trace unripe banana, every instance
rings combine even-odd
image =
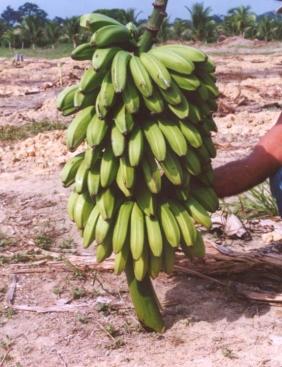
[[[76,174],[84,158],[84,153],[80,153],[69,160],[65,165],[60,174],[60,178],[64,186],[64,187],[68,187],[72,185],[74,183]]]
[[[81,16],[80,21],[80,25],[81,27],[89,29],[92,33],[96,32],[97,30],[105,26],[110,25],[121,25],[121,23],[114,19],[103,14],[95,13],[91,13]]]
[[[125,243],[127,237],[128,227],[132,209],[133,207],[133,202],[131,201],[125,201],[120,207],[115,224],[114,228],[113,237],[113,250],[115,254],[119,253],[122,249]]]
[[[153,55],[159,60],[169,69],[183,74],[187,74],[189,75],[194,71],[195,67],[192,61],[180,55],[173,50],[168,48],[157,47],[153,49],[152,49],[149,53]]]
[[[187,143],[183,134],[177,125],[177,121],[162,116],[158,119],[158,123],[161,130],[172,150],[179,156],[183,156],[187,154],[188,148]]]
[[[96,99],[96,103],[95,105],[96,109],[96,113],[99,119],[104,120],[106,117],[108,113],[108,108],[103,105],[101,97],[102,97],[101,93],[99,93]]]
[[[202,63],[207,61],[207,57],[203,52],[198,49],[191,47],[182,45],[178,45],[174,44],[175,45],[166,45],[159,48],[162,49],[160,48],[168,49],[176,53],[185,58],[185,59],[195,63]]]
[[[95,50],[93,46],[89,43],[85,43],[78,46],[73,50],[71,54],[71,58],[74,60],[81,61],[87,60],[91,60],[94,52]]]
[[[89,169],[92,168],[101,157],[101,153],[99,148],[93,148],[89,147],[85,150],[84,161],[86,165]]]
[[[145,216],[146,228],[146,230],[148,241],[149,246],[151,251],[154,256],[159,257],[162,255],[163,249],[163,241],[160,224],[157,218],[153,217]]]
[[[114,273],[117,275],[119,275],[125,270],[129,255],[130,249],[128,241],[126,240],[124,245],[123,245],[122,249],[119,253],[115,254],[114,265]]]
[[[162,227],[162,229],[165,235],[167,240],[172,247],[178,247],[180,244],[180,239],[181,239],[179,227],[174,215],[170,209],[168,203],[164,203],[160,205],[160,219]]]
[[[181,104],[182,100],[183,100],[184,96],[182,92],[176,83],[172,80],[170,88],[166,89],[168,90],[159,89],[164,99],[168,104],[173,106]]]
[[[68,87],[61,91],[57,98],[56,102],[56,106],[59,111],[64,111],[72,108],[75,107],[74,104],[74,97],[77,91],[78,91],[78,87],[77,85],[73,85],[73,86]]]
[[[196,90],[200,87],[200,83],[199,79],[195,76],[193,75],[189,76],[181,74],[178,74],[174,72],[170,74],[180,88],[187,91],[192,91]]]
[[[80,165],[75,177],[75,188],[76,192],[80,194],[84,192],[87,187],[87,178],[89,169],[84,160]]]
[[[200,160],[195,152],[194,152],[191,148],[185,157],[183,157],[183,163],[188,172],[192,175],[195,176],[199,175],[202,171],[201,161]]]
[[[127,47],[131,46],[131,38],[129,30],[123,25],[108,25],[101,28],[100,28],[95,32],[91,38],[90,43],[98,48],[105,48],[113,46],[123,46]]]
[[[112,184],[116,177],[116,175],[118,168],[118,162],[113,153],[111,146],[108,146],[104,152],[102,158],[100,170],[100,183],[103,188],[109,187]]]
[[[126,187],[126,188],[131,189],[133,188],[135,181],[135,171],[134,167],[130,166],[128,159],[126,156],[122,156],[120,159],[120,163],[121,175],[123,181]]]
[[[93,208],[93,203],[89,197],[85,194],[80,194],[77,199],[75,204],[74,211],[74,220],[78,228],[79,229],[83,229],[85,226],[87,222],[89,216]]]
[[[92,68],[88,68],[84,73],[80,81],[79,86],[80,90],[85,93],[89,93],[92,92],[100,86],[104,76],[104,72],[97,72]]]
[[[134,203],[131,214],[130,225],[130,247],[132,256],[134,260],[138,260],[141,256],[143,252],[144,248],[145,238],[144,239],[145,226],[144,215],[142,211],[139,207],[137,203]]]
[[[157,257],[156,257],[151,254],[150,256],[149,265],[149,269],[150,277],[154,279],[156,279],[161,271],[163,266],[163,256]]]
[[[131,55],[126,51],[121,50],[116,53],[116,54],[113,60],[112,66],[111,69],[112,81],[115,93],[122,93],[124,90],[126,86],[127,78],[127,69],[128,65]]]
[[[192,194],[207,211],[214,212],[219,209],[219,201],[217,196],[213,188],[204,186],[203,187],[199,187],[195,188],[192,192]]]
[[[159,91],[155,88],[153,91],[153,94],[149,97],[144,97],[143,95],[143,99],[146,107],[152,114],[159,114],[163,112],[165,108],[164,99],[163,101],[162,96]]]
[[[129,162],[132,167],[134,167],[138,166],[141,160],[143,155],[144,145],[144,136],[142,131],[140,127],[136,125],[129,137],[128,146],[128,156]]]
[[[109,188],[98,195],[97,200],[97,205],[99,209],[100,213],[104,220],[110,220],[112,217],[114,212],[116,201],[113,191]]]
[[[217,126],[215,122],[212,118],[207,118],[203,123],[204,128],[211,132],[211,131],[213,132],[217,132],[218,130]]]
[[[187,211],[182,205],[177,202],[173,201],[169,201],[169,206],[179,226],[182,236],[183,239],[187,247],[192,246],[196,243],[197,239],[197,231],[193,223],[193,221],[191,217]]]
[[[97,205],[95,205],[90,214],[86,223],[83,233],[83,246],[86,248],[88,248],[95,239],[95,230],[98,219],[100,214],[99,209]]]
[[[126,111],[125,105],[122,105],[119,109],[114,117],[114,120],[115,124],[122,134],[126,135],[127,134],[133,129],[134,125],[134,121],[133,116]]]
[[[146,216],[154,216],[156,213],[156,205],[154,197],[150,190],[142,183],[138,186],[136,194],[136,200],[139,206],[142,210]]]
[[[140,282],[143,280],[146,275],[148,271],[149,265],[148,251],[146,247],[145,247],[142,254],[138,259],[133,261],[133,266],[135,278]]]
[[[113,126],[111,133],[111,143],[113,152],[116,157],[120,157],[123,153],[125,149],[125,138],[124,136],[116,126]]]
[[[96,113],[93,118],[91,120],[89,124],[87,129],[86,138],[87,142],[90,147],[94,147],[100,145],[103,141],[108,130],[108,123],[104,120],[100,119]]]
[[[159,193],[161,190],[161,176],[160,171],[153,157],[149,155],[148,154],[146,158],[145,156],[141,163],[145,182],[150,191],[155,194]]]
[[[191,214],[193,218],[197,223],[202,225],[208,229],[212,226],[212,223],[209,215],[205,208],[194,198],[190,197],[188,201],[185,202],[185,205],[188,210]]]
[[[96,49],[96,50],[93,55],[92,61],[92,65],[94,69],[94,70],[98,71],[102,69],[102,70],[106,70],[108,68],[116,54],[120,49],[116,47],[111,47],[109,48],[102,48]]]
[[[105,240],[109,232],[110,232],[112,223],[109,221],[104,220],[101,214],[100,214],[97,221],[95,231],[95,239],[97,243],[98,244],[102,244]]]
[[[164,250],[163,259],[164,269],[165,273],[170,274],[173,272],[174,265],[175,261],[175,249],[166,241],[164,241]]]
[[[67,146],[70,151],[75,151],[85,138],[88,125],[94,115],[95,111],[94,107],[90,106],[80,111],[74,119],[69,126],[67,130]]]
[[[125,185],[123,178],[122,171],[121,172],[121,167],[119,167],[118,170],[117,174],[116,181],[118,187],[122,192],[125,196],[125,197],[129,198],[133,196],[133,191],[132,189],[128,189]]]
[[[169,108],[173,113],[175,115],[180,119],[184,120],[185,119],[189,116],[189,108],[190,110],[189,104],[185,96],[182,96],[182,99],[180,104],[176,105],[168,105]]]
[[[156,84],[161,88],[165,90],[169,88],[171,85],[171,76],[169,72],[162,62],[161,62],[152,54],[147,53],[143,53],[140,55],[140,59],[149,74]]]
[[[70,195],[68,200],[67,207],[67,212],[69,217],[73,222],[74,220],[74,210],[77,198],[79,197],[79,193],[78,195],[74,190]]]
[[[97,263],[101,263],[102,262],[109,257],[112,253],[112,237],[110,232],[106,237],[103,243],[97,245],[96,250],[96,259]]]
[[[133,55],[130,61],[130,66],[131,74],[133,78],[135,85],[142,95],[147,98],[151,96],[153,92],[153,85],[150,77],[147,71],[143,65],[139,57]]]
[[[166,157],[166,144],[165,139],[158,125],[157,120],[156,122],[152,120],[147,120],[144,124],[144,133],[147,141],[150,147],[155,158],[159,161],[163,161]]]
[[[209,153],[209,155],[211,158],[215,158],[217,154],[217,151],[215,146],[211,138],[211,136],[205,135],[203,137],[204,144]]]
[[[167,150],[166,157],[164,161],[160,163],[165,175],[172,184],[178,186],[182,184],[183,182],[183,170],[181,164],[175,154],[169,150]]]
[[[99,191],[100,185],[100,160],[96,162],[96,163],[93,167],[93,168],[89,170],[87,180],[87,186],[89,194],[91,197],[95,197]]]
[[[115,92],[112,81],[110,72],[108,72],[105,76],[101,85],[101,87],[99,95],[99,103],[98,108],[100,109],[102,108],[109,109],[113,106],[115,99]]]
[[[94,106],[96,97],[98,93],[96,91],[91,93],[85,94],[81,91],[78,88],[77,91],[75,93],[73,100],[74,107],[78,110],[82,109],[89,106]]]
[[[188,115],[189,120],[193,122],[193,123],[197,123],[201,121],[202,117],[201,113],[198,107],[190,103],[189,106],[189,117]]]
[[[197,148],[201,147],[203,143],[203,141],[201,135],[196,127],[191,124],[188,123],[186,124],[181,121],[179,123],[181,131],[187,140],[187,141],[192,147]]]
[[[123,97],[123,101],[126,109],[128,113],[133,114],[137,113],[139,111],[140,107],[140,98],[139,93],[132,79],[131,75],[127,75],[127,80],[125,88],[122,95]]]

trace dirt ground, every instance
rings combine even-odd
[[[89,367],[140,366],[159,367],[175,366],[188,367],[282,367],[282,310],[277,307],[250,302],[237,296],[234,292],[211,281],[176,273],[172,277],[162,276],[154,283],[162,305],[167,331],[161,335],[145,333],[139,326],[130,303],[124,276],[117,278],[108,271],[83,271],[67,262],[68,255],[78,256],[86,262],[93,259],[93,250],[86,251],[82,249],[79,236],[66,214],[68,191],[62,188],[57,175],[69,156],[64,143],[64,131],[42,132],[25,140],[11,142],[0,141],[0,366],[15,367]],[[275,122],[281,110],[282,84],[282,45],[249,44],[238,47],[238,40],[207,48],[217,65],[218,86],[221,92],[218,112],[215,118],[220,131],[215,137],[219,155],[214,162],[215,166],[245,155],[257,141]],[[59,115],[55,107],[55,97],[62,87],[74,83],[82,73],[83,66],[68,59],[48,60],[27,59],[18,69],[7,59],[0,59],[0,128],[8,125],[20,127],[33,122],[69,122]],[[252,228],[253,241],[226,240],[225,246],[236,246],[243,251],[264,245],[261,230]],[[13,306],[7,306],[7,296],[15,289]],[[273,228],[263,230],[270,233]]]

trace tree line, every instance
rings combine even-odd
[[[205,7],[203,3],[195,3],[190,7],[186,6],[183,10],[187,15],[183,19],[177,18],[173,21],[169,18],[163,23],[159,38],[160,41],[173,40],[190,41],[211,42],[215,42],[224,37],[239,35],[245,38],[262,40],[267,41],[278,40],[282,40],[282,16],[271,12],[258,16],[247,6],[242,6],[235,8],[229,10],[226,16],[213,15],[211,7]],[[16,48],[55,47],[60,43],[72,43],[74,47],[83,42],[86,42],[89,37],[89,33],[79,27],[79,17],[75,17],[65,18],[57,17],[50,19],[47,13],[37,5],[30,2],[26,2],[16,10],[9,6],[3,11],[0,17],[0,45],[3,47]],[[142,13],[131,8],[129,9],[96,9],[95,11],[105,14],[116,19],[122,23],[134,22],[141,30],[146,22]]]

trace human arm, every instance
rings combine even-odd
[[[214,187],[219,197],[223,198],[241,193],[257,185],[276,172],[282,165],[282,112],[276,124],[266,135],[264,135],[261,139],[252,152],[246,158],[232,162],[215,169],[215,174]]]

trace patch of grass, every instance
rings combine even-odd
[[[278,209],[275,200],[272,196],[270,191],[269,184],[266,182],[239,196],[235,201],[230,203],[223,202],[222,206],[225,211],[231,212],[235,214],[241,218],[248,219],[266,217],[272,217],[278,215]]]
[[[71,239],[65,239],[61,244],[60,242],[59,248],[63,250],[67,250],[73,248],[74,244],[74,243],[73,239],[69,238]]]
[[[62,45],[58,45],[55,49],[51,48],[21,49],[14,49],[10,50],[9,48],[0,48],[0,57],[11,58],[13,58],[16,53],[24,55],[24,57],[40,58],[49,59],[58,59],[64,57],[68,57],[73,49],[73,46],[70,44],[60,44]]]
[[[86,296],[87,294],[86,290],[84,288],[80,287],[77,287],[72,290],[72,295],[73,299],[79,299]]]
[[[2,232],[0,230],[0,248],[8,247],[9,246],[14,244],[14,240],[13,239]]]
[[[88,324],[90,320],[90,318],[85,314],[80,314],[80,312],[77,316],[77,320],[81,323],[84,324]]]
[[[61,123],[41,122],[31,122],[33,123],[28,123],[21,126],[6,125],[0,127],[0,141],[13,141],[24,140],[28,138],[36,135],[43,132],[57,130],[65,130],[67,126]]]
[[[51,245],[53,242],[52,238],[50,237],[46,234],[39,234],[35,239],[35,244],[42,249],[48,251],[49,249],[50,251]]]
[[[232,350],[226,347],[223,347],[221,351],[222,353],[225,358],[234,359],[238,359],[238,356],[235,354],[234,353]]]
[[[58,296],[60,296],[63,292],[63,288],[59,287],[60,286],[55,286],[53,289],[53,293]]]

